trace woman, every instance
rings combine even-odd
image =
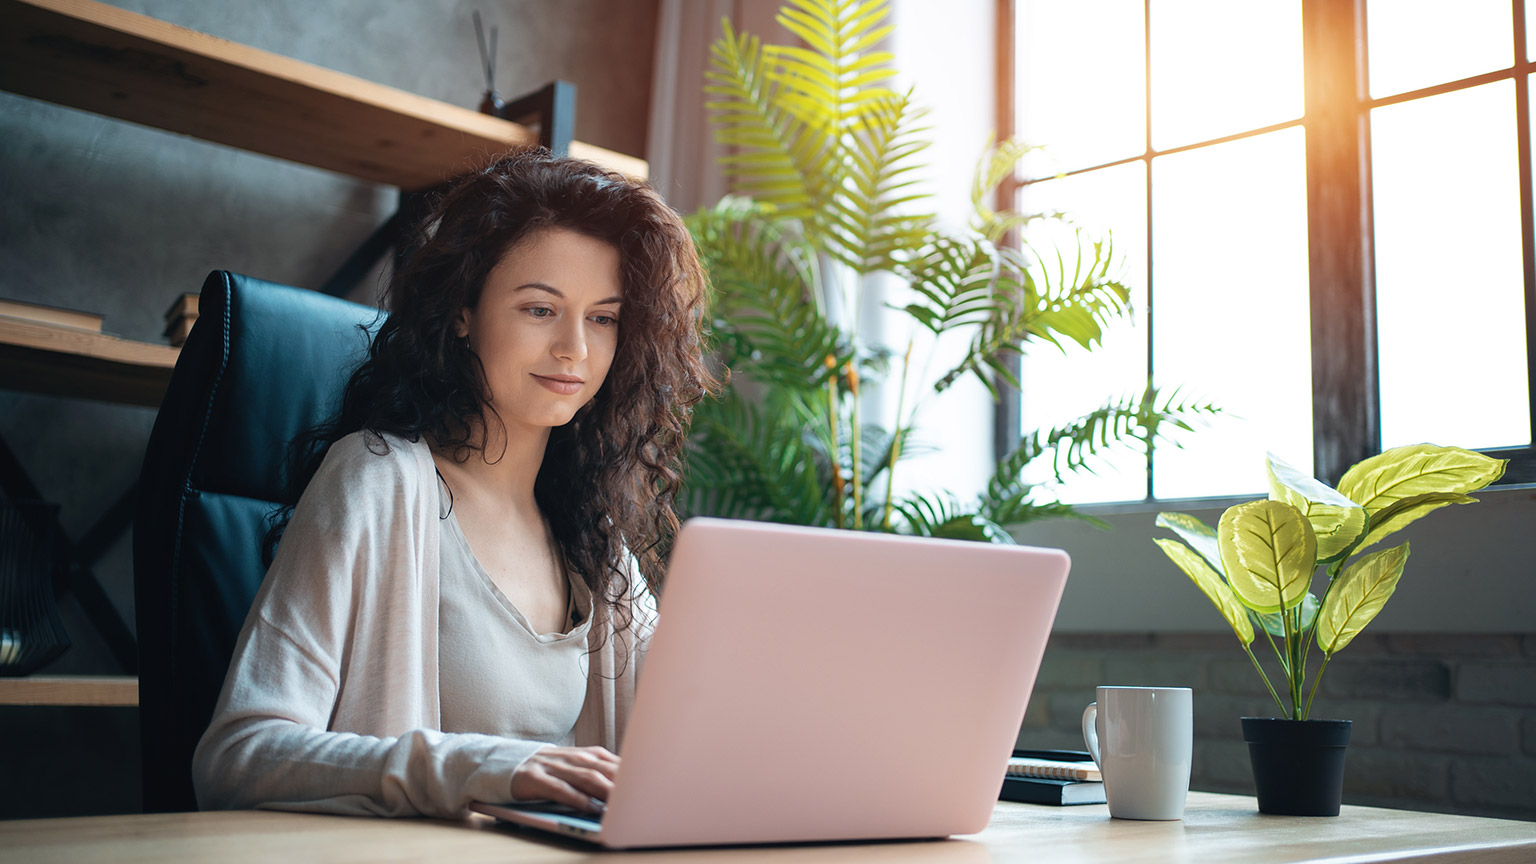
[[[418,248],[391,282],[391,312],[347,386],[339,416],[296,444],[295,508],[273,528],[280,544],[241,634],[212,723],[194,756],[194,783],[203,809],[261,807],[357,814],[459,816],[472,800],[548,800],[596,810],[611,788],[639,661],[655,614],[647,582],[661,576],[664,549],[678,526],[672,504],[690,407],[716,384],[702,364],[698,330],[705,281],[683,222],[651,190],[593,165],[536,151],[509,155],[454,185],[426,220]]]

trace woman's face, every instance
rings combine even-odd
[[[566,424],[602,387],[617,348],[621,294],[619,251],[610,244],[567,229],[551,228],[537,231],[512,248],[490,272],[476,307],[463,309],[456,329],[482,361],[491,405],[507,427],[548,428]]]

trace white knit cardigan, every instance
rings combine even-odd
[[[469,801],[507,801],[513,769],[548,743],[439,731],[439,517],[437,477],[429,447],[394,437],[355,433],[334,443],[300,501],[241,632],[211,725],[200,741],[193,760],[194,784],[201,809],[263,808],[363,815],[462,817]],[[635,602],[634,624],[621,634],[609,630],[601,650],[590,656],[587,697],[573,733],[578,745],[601,745],[617,752],[632,701],[638,669],[655,620],[653,602]],[[591,633],[596,638],[606,617],[599,608]]]

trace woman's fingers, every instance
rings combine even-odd
[[[512,776],[511,791],[514,800],[549,800],[586,811],[598,809],[609,796],[620,761],[616,755],[600,747],[575,748],[550,747],[539,751],[519,766]]]
[[[549,769],[550,775],[564,782],[582,794],[601,801],[607,801],[613,786],[612,778],[594,769],[562,765]]]

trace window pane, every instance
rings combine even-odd
[[[1263,456],[1270,450],[1298,467],[1312,465],[1311,379],[1304,134],[1300,127],[1158,158],[1153,167],[1153,361],[1157,383],[1164,388],[1182,387],[1185,395],[1215,402],[1227,412],[1186,440],[1185,449],[1161,448],[1154,455],[1154,495],[1166,498],[1262,493],[1267,487]]]
[[[1061,171],[1089,167],[1140,154],[1145,150],[1145,54],[1143,0],[1084,0],[1075,3],[1058,0],[1024,0],[1018,6],[1017,35],[1019,88],[1018,121],[1021,136],[1030,143],[1047,145],[1046,153],[1033,155],[1023,165],[1027,177],[1049,177]]]
[[[1150,10],[1153,144],[1160,150],[1301,118],[1304,111],[1300,0],[1153,0]]]
[[[1373,0],[1367,3],[1367,22],[1370,94],[1378,98],[1510,67],[1513,51],[1511,0],[1458,0],[1453,6],[1441,0]]]
[[[1378,337],[1383,447],[1425,442],[1473,448],[1525,445],[1531,441],[1513,82],[1501,82],[1372,110],[1372,123]]]
[[[1116,321],[1107,330],[1103,342],[1090,352],[1069,341],[1062,352],[1047,344],[1035,343],[1022,360],[1021,416],[1024,432],[1059,427],[1102,406],[1105,402],[1141,393],[1146,381],[1145,291],[1146,245],[1145,163],[1137,162],[1026,186],[1021,194],[1021,207],[1025,212],[1066,211],[1073,220],[1097,237],[1110,233],[1116,255],[1122,260],[1122,278],[1132,290],[1133,315]],[[1073,475],[1057,491],[1062,500],[1070,503],[1141,500],[1147,495],[1145,455],[1128,449],[1114,452],[1092,466],[1093,472]],[[1076,242],[1071,227],[1038,223],[1027,230],[1026,239],[1043,253],[1054,240],[1065,252]],[[1048,465],[1036,464],[1025,475],[1026,481],[1040,483],[1054,480]]]

